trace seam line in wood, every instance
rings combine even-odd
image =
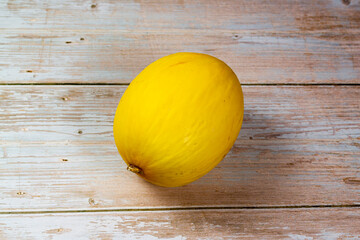
[[[360,204],[352,204],[350,205],[304,205],[284,206],[280,205],[276,206],[242,206],[244,207],[238,206],[209,206],[179,207],[175,207],[153,208],[129,208],[107,209],[99,209],[67,210],[58,210],[26,211],[0,211],[0,215],[17,214],[39,214],[62,213],[80,213],[103,212],[145,212],[168,211],[188,211],[211,210],[254,210],[277,209],[308,209],[331,208],[360,208]]]
[[[240,85],[245,86],[360,86],[360,83],[243,83]],[[130,84],[128,83],[74,83],[68,82],[70,83],[0,83],[0,86],[21,86],[25,85],[34,86],[38,85],[40,86],[59,85],[64,86],[79,85],[88,86],[86,85],[93,86],[91,85],[99,86],[103,85],[104,86],[110,85],[121,86],[127,86]]]

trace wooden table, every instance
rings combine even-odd
[[[242,239],[355,239],[360,237],[360,0],[321,0],[225,1],[191,0],[187,1],[49,0],[5,0],[0,2],[0,239]],[[245,101],[245,112],[242,130],[232,150],[214,170],[196,182],[180,188],[162,188],[149,184],[127,170],[114,144],[112,126],[116,106],[130,81],[147,65],[160,57],[179,51],[189,51],[206,53],[222,59],[234,69],[243,86]]]

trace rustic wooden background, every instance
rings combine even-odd
[[[360,239],[360,0],[289,0],[217,1],[213,0],[143,1],[93,0],[2,0],[0,7],[0,239],[155,239],[159,238],[174,239]],[[232,150],[218,166],[206,176],[191,184],[180,188],[162,188],[147,183],[128,171],[113,142],[112,123],[116,107],[129,82],[147,65],[160,57],[179,51],[192,51],[210,54],[223,60],[233,68],[243,85],[245,101],[245,114],[242,130]]]

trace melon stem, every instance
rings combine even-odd
[[[140,174],[142,173],[142,169],[132,164],[129,164],[127,168],[127,170],[128,170],[134,173]]]

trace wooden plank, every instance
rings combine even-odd
[[[230,153],[214,170],[196,182],[180,188],[164,188],[151,185],[125,169],[125,165],[118,154],[113,140],[112,129],[113,118],[117,104],[127,86],[0,86],[0,211],[20,210],[115,208],[173,206],[260,206],[338,204],[360,204],[360,198],[360,86],[244,86],[245,106],[244,123],[239,137]]]
[[[22,215],[0,215],[0,238],[6,239],[138,239],[242,239],[358,239],[360,235],[360,211],[358,207],[334,209],[279,209],[257,210],[209,210],[179,211],[133,212],[87,213],[40,214]]]
[[[341,0],[328,1],[324,0],[313,1],[299,0],[288,1],[278,0],[269,1],[261,0],[255,0],[250,3],[243,0],[228,0],[220,2],[215,0],[157,1],[125,0],[120,2],[115,0],[102,0],[96,1],[82,0],[75,3],[69,0],[49,0],[45,2],[38,0],[10,0],[6,2],[2,1],[0,7],[0,29],[22,29],[26,28],[37,29],[61,29],[90,30],[107,29],[111,30],[126,29],[139,29],[143,30],[154,29],[207,29],[211,30],[222,29],[235,30],[239,29],[272,30],[289,30],[302,29],[315,31],[320,30],[341,30],[356,29],[360,20],[358,13],[360,6],[359,0],[353,0],[347,5]]]
[[[250,1],[178,1],[154,2],[104,0],[95,2],[89,1],[50,0],[46,1],[9,0],[0,2],[0,83],[129,83],[143,68],[156,59],[175,52],[192,51],[210,54],[223,60],[233,68],[243,83],[360,83],[360,1],[351,1],[350,5],[343,4],[341,0],[298,1],[266,1],[260,0]]]

